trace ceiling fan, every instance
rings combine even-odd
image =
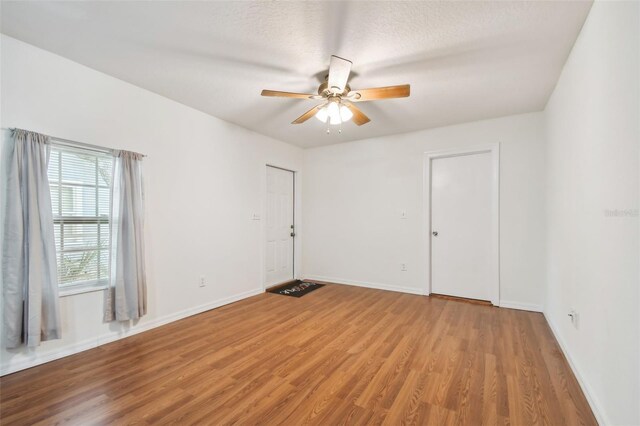
[[[331,56],[329,70],[324,82],[319,86],[317,95],[268,90],[263,90],[261,96],[319,100],[324,102],[315,106],[292,122],[292,124],[301,124],[313,116],[327,124],[327,133],[331,132],[328,125],[339,125],[352,119],[355,124],[360,126],[371,121],[354,103],[384,99],[406,97],[410,95],[410,84],[355,90],[351,89],[348,83],[352,62],[337,56]]]

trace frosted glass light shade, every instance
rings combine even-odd
[[[349,121],[353,116],[353,114],[350,109],[343,105],[340,108],[340,115],[343,123],[344,122]]]
[[[346,106],[337,104],[336,102],[330,102],[329,104],[319,109],[315,116],[320,122],[326,123],[328,118],[331,125],[335,125],[348,121],[353,117],[353,113]]]
[[[328,115],[327,107],[325,106],[318,111],[315,116],[317,119],[324,123],[327,121]]]
[[[328,106],[327,107],[327,111],[330,118],[331,118],[332,124],[335,124],[332,122],[339,120],[340,118],[340,114],[339,107],[338,103],[334,102],[330,102]]]

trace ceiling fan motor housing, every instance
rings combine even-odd
[[[345,85],[345,88],[343,92],[337,93],[333,91],[329,88],[327,80],[321,84],[320,85],[318,89],[318,94],[325,97],[334,96],[347,96],[347,95],[351,90],[349,85]]]

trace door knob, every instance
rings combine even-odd
[[[436,237],[438,236],[438,232],[437,231],[433,231],[432,234],[435,238]]]

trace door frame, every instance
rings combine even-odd
[[[447,150],[424,152],[423,185],[423,209],[424,213],[423,234],[424,250],[426,257],[425,268],[426,292],[428,296],[432,291],[432,261],[431,254],[432,250],[431,243],[432,223],[431,225],[432,193],[431,183],[432,177],[432,161],[436,159],[486,153],[490,153],[492,158],[492,257],[492,263],[491,272],[493,285],[490,290],[491,302],[494,306],[499,306],[500,296],[500,275],[499,271],[500,239],[500,219],[499,215],[500,203],[499,194],[500,182],[499,178],[500,166],[499,152],[501,147],[499,143],[483,144]]]
[[[295,234],[293,241],[292,256],[292,269],[293,267],[292,275],[293,279],[298,279],[300,269],[301,247],[299,233],[299,226],[300,208],[299,201],[300,197],[298,180],[299,176],[299,172],[288,167],[284,167],[270,162],[266,162],[262,164],[261,178],[262,182],[261,189],[261,196],[262,200],[261,204],[260,229],[261,240],[260,247],[260,265],[261,269],[260,273],[261,287],[264,291],[267,287],[266,278],[266,247],[267,231],[266,226],[267,204],[267,172],[269,167],[289,172],[293,174],[293,222]]]

